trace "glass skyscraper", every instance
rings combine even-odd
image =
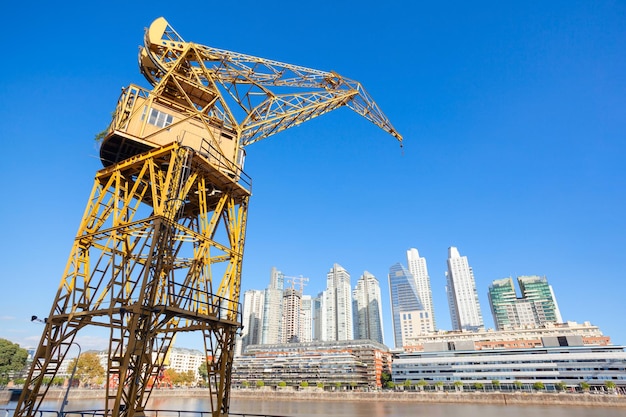
[[[432,295],[430,279],[428,272],[426,260],[424,257],[420,257],[418,250],[414,248],[407,250],[407,258],[408,268],[415,280],[418,297],[422,304],[424,311],[428,312],[429,319],[426,324],[426,333],[434,332],[436,327],[434,310],[432,300]]]
[[[390,267],[388,276],[391,302],[394,333],[394,342],[396,348],[400,348],[406,345],[406,340],[411,337],[421,334],[427,333],[426,329],[432,322],[429,312],[425,311],[424,307],[420,299],[414,277],[406,268],[399,263]]]

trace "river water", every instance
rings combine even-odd
[[[241,414],[253,414],[301,417],[591,417],[626,417],[626,409],[617,407],[585,407],[497,405],[445,404],[429,404],[404,402],[340,401],[282,401],[233,398],[231,402],[231,412]],[[206,411],[210,408],[207,400],[191,398],[153,398],[147,407],[151,409],[168,410]],[[99,401],[89,400],[74,400],[66,406],[65,411],[78,410],[101,409],[102,405]],[[44,402],[41,410],[59,410],[60,401]],[[10,403],[6,408],[14,408],[16,403]]]

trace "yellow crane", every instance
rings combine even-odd
[[[142,417],[156,377],[178,332],[201,331],[206,353],[212,416],[228,416],[230,381],[235,338],[241,322],[239,297],[248,205],[252,182],[243,170],[246,146],[345,105],[397,138],[403,140],[361,85],[336,73],[317,70],[187,42],[162,18],[157,18],[146,31],[138,65],[153,89],[131,85],[122,90],[112,121],[101,144],[100,157],[104,168],[96,173],[94,184],[61,281],[14,416],[35,416],[48,389],[47,381],[52,379],[81,329],[97,325],[109,332],[107,380],[118,379],[118,385],[106,385],[105,416]]]

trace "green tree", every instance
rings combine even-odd
[[[423,379],[417,382],[417,386],[419,387],[420,391],[423,391],[425,386],[426,386],[429,384],[424,380]]]
[[[256,383],[256,387],[259,388],[261,388],[265,386],[265,385],[264,381],[260,380],[259,379]]]
[[[607,381],[605,382],[605,386],[608,390],[612,391],[615,390],[616,386],[616,384],[612,381]]]
[[[565,391],[567,387],[566,383],[560,381],[556,383],[555,382],[555,387],[557,391]]]
[[[388,382],[392,381],[391,380],[391,374],[388,372],[387,371],[383,371],[381,374],[381,382],[383,387],[386,387]]]
[[[202,380],[202,381],[206,383],[208,380],[208,373],[207,364],[205,360],[199,367],[198,370],[199,375]]]
[[[248,388],[250,385],[249,381],[245,380],[242,381],[242,385],[244,388]]]
[[[318,387],[316,388],[323,388],[324,386],[323,382],[317,382],[316,386]]]
[[[581,381],[579,385],[582,390],[585,391],[589,391],[590,387],[590,384],[588,382],[584,381]]]
[[[521,389],[523,387],[523,383],[521,381],[517,380],[516,379],[513,383],[517,390]]]
[[[454,381],[453,386],[454,386],[456,391],[462,391],[463,383],[464,382],[460,381],[456,380],[458,381]]]
[[[288,384],[284,381],[280,381],[278,384],[279,387],[286,387],[287,385]]]
[[[410,379],[406,379],[408,380],[405,380],[403,384],[404,388],[408,390],[408,388],[409,390],[412,384],[412,381]]]
[[[476,390],[483,390],[484,386],[484,384],[479,382],[477,382],[473,384],[473,388]]]
[[[435,386],[437,390],[442,390],[442,388],[444,384],[442,381],[438,381],[434,383],[434,387]]]
[[[501,386],[501,382],[498,380],[492,380],[491,383],[494,390],[499,390]]]
[[[545,385],[542,382],[538,381],[534,383],[533,384],[533,389],[540,391],[545,389]]]
[[[394,389],[396,385],[393,381],[390,380],[385,383],[385,388],[390,389]]]
[[[105,371],[101,364],[97,354],[92,352],[86,352],[71,360],[68,365],[68,370],[73,370],[76,366],[75,378],[79,380],[82,385],[89,385],[96,384],[103,380],[105,376]]]
[[[307,388],[309,385],[310,384],[306,381],[301,381],[300,386],[300,387],[305,388]]]
[[[0,383],[7,383],[11,373],[18,372],[24,369],[28,355],[28,352],[17,344],[11,342],[5,339],[0,339]]]

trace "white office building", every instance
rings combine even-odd
[[[626,387],[626,353],[623,346],[580,346],[580,338],[576,336],[542,339],[542,347],[519,349],[434,351],[430,352],[405,352],[396,354],[392,364],[392,381],[401,386],[407,379],[414,382],[423,380],[430,384],[441,383],[448,387],[459,381],[468,386],[477,383],[489,384],[497,380],[502,390],[517,390],[520,385],[530,389],[534,383],[541,382],[549,390],[554,390],[557,384],[562,383],[574,389],[584,382],[594,387],[603,388],[608,380],[621,388]],[[574,342],[573,346],[566,342]]]

